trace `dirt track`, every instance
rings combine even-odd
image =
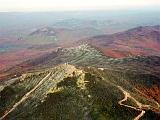
[[[29,95],[37,89],[46,79],[47,78],[49,77],[51,73],[50,73],[46,75],[36,86],[27,93],[21,98],[21,100],[14,104],[14,106],[6,113],[0,118],[0,120],[2,120],[10,113],[18,107],[16,106],[18,106],[29,97]]]
[[[131,93],[129,93],[122,88],[121,86],[116,86],[123,92],[124,96],[124,99],[121,100],[117,103],[119,104],[126,107],[134,109],[138,111],[141,111],[141,113],[132,120],[139,120],[145,113],[144,109],[143,111],[142,108],[144,106],[146,107],[147,106],[149,107],[149,105],[145,105],[144,105],[138,101],[129,94]],[[135,107],[123,104],[123,102],[127,100],[128,98],[132,99],[137,105],[139,107]]]

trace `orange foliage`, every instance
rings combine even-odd
[[[153,86],[149,87],[137,86],[138,92],[145,97],[156,100],[159,104],[160,102],[160,86],[155,85],[151,85]]]

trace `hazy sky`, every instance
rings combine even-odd
[[[68,10],[86,10],[103,9],[119,9],[124,8],[141,7],[145,7],[149,6],[153,7],[156,6],[160,6],[160,0],[0,0],[0,11],[44,11],[61,10],[61,11]]]

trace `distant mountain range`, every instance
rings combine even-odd
[[[89,38],[81,41],[83,43],[87,43],[92,45],[96,47],[104,53],[105,55],[115,57],[123,57],[127,56],[146,55],[155,55],[160,56],[160,26],[158,25],[156,26],[146,26],[134,28],[123,32],[117,33],[110,35],[102,35]]]
[[[88,44],[92,46],[103,53],[105,55],[109,57],[118,58],[128,57],[141,55],[144,56],[160,56],[160,26],[158,25],[156,26],[143,26],[131,29],[126,31],[113,34],[109,35],[103,35],[94,36],[95,35],[96,31],[93,32],[93,31],[88,34],[86,31],[80,32],[80,30],[58,29],[56,29],[52,27],[43,27],[39,29],[37,29],[29,33],[27,37],[19,39],[20,38],[1,38],[0,46],[2,46],[2,50],[6,49],[7,50],[1,52],[0,57],[0,62],[1,70],[9,67],[13,65],[18,64],[24,61],[42,56],[52,52],[53,51],[55,52],[58,48],[63,47],[61,48],[75,46],[83,44]],[[93,36],[95,37],[90,37],[88,36]]]

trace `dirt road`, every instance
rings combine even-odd
[[[121,100],[117,103],[119,104],[126,107],[134,109],[138,111],[141,111],[141,113],[132,120],[139,120],[145,113],[144,109],[143,111],[142,108],[144,106],[146,107],[147,106],[149,107],[149,105],[145,105],[144,105],[138,101],[129,94],[131,93],[129,93],[122,88],[121,86],[116,86],[123,92],[124,96],[124,99]],[[135,107],[123,104],[124,101],[127,101],[128,98],[132,99],[137,105],[139,107]]]
[[[27,93],[21,98],[21,100],[14,104],[14,106],[0,118],[0,120],[2,120],[10,113],[18,107],[16,106],[18,106],[29,97],[29,95],[37,89],[45,80],[49,77],[51,73],[50,73],[46,75],[36,86]]]

